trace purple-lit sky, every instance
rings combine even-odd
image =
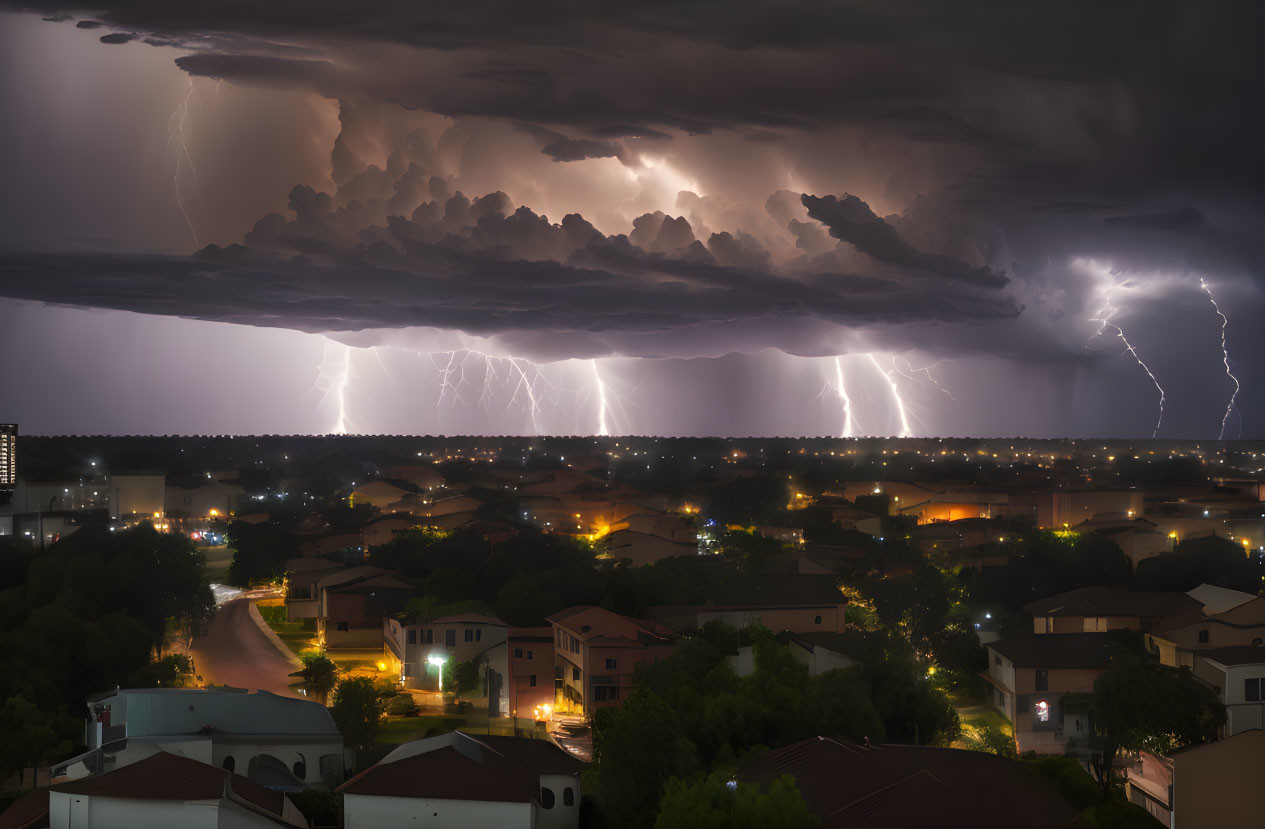
[[[1228,437],[1265,435],[1265,234],[1265,63],[1256,42],[1265,17],[1253,3],[779,2],[463,3],[107,0],[88,7],[41,0],[0,6],[0,210],[0,346],[7,359],[0,417],[34,433],[627,433],[685,435],[964,435]]]

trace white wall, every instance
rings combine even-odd
[[[175,800],[154,801],[67,794],[50,791],[50,829],[174,829],[215,829],[219,828],[218,801],[200,801],[190,802]],[[233,824],[242,827],[268,827],[272,829],[277,825],[260,817],[258,822]]]
[[[390,829],[397,826],[420,827],[442,827],[449,829],[482,829],[486,827],[533,829],[533,804],[468,801],[346,794],[344,798],[343,821],[344,829]]]

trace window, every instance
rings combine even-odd
[[[345,632],[349,631],[349,623],[344,621],[336,622],[336,627],[337,631],[341,632]]]
[[[514,648],[514,658],[523,658],[523,649],[519,648]]]
[[[482,631],[481,629],[475,629],[475,642],[481,641],[481,637]]]
[[[529,687],[536,687],[537,683],[537,677],[534,673],[529,676]]]
[[[1035,671],[1035,690],[1040,691],[1048,691],[1048,671],[1039,669]]]
[[[545,809],[552,809],[555,804],[555,796],[551,789],[542,786],[541,791],[541,807]]]
[[[608,688],[609,696],[609,700],[618,700],[620,693],[620,688],[617,686],[613,686]]]
[[[1049,722],[1050,707],[1048,701],[1043,699],[1036,702],[1034,709],[1035,719],[1039,722]]]
[[[581,669],[573,667],[572,672],[573,681],[579,681],[581,678]]]
[[[424,638],[426,644],[433,644],[434,640],[434,633],[433,629],[426,629]]]
[[[445,635],[445,647],[454,648],[456,644],[456,633],[455,629],[446,629],[444,633]]]
[[[222,766],[226,771],[233,772],[235,768],[235,758],[231,755],[227,755],[222,762]]]
[[[1260,678],[1245,679],[1245,691],[1244,693],[1245,701],[1252,702],[1257,702],[1262,701],[1262,686],[1265,685],[1265,679]]]
[[[994,655],[994,659],[995,665],[1000,666],[1002,665],[1002,660],[1000,655]]]
[[[304,781],[306,778],[306,765],[305,760],[302,755],[299,755],[299,759],[294,762],[292,769],[295,777],[300,781]]]
[[[563,791],[563,806],[573,806],[575,801],[574,792],[573,788],[569,787],[565,787]]]
[[[529,649],[526,653],[526,658],[529,660],[533,659],[533,651]]]
[[[598,685],[593,687],[593,692],[592,696],[594,701],[606,701],[608,688],[609,687]]]
[[[814,617],[814,623],[817,624],[821,624],[822,622],[822,616],[818,615]]]
[[[1107,621],[1105,617],[1088,617],[1083,617],[1083,625],[1082,623],[1083,632],[1105,632],[1107,629]]]
[[[1203,644],[1209,643],[1209,630],[1202,630],[1198,632],[1198,643]]]
[[[607,658],[605,661],[605,669],[609,670],[613,670],[617,669],[617,659]]]
[[[414,629],[409,629],[407,633],[407,643],[412,645],[417,643],[417,631]]]
[[[464,632],[464,642],[470,642],[474,641],[474,631],[470,629],[466,629]]]

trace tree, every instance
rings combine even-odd
[[[303,657],[304,668],[291,676],[300,676],[307,691],[319,701],[325,702],[329,694],[335,687],[338,681],[338,669],[334,662],[323,654],[317,655],[310,654]]]
[[[654,825],[655,829],[764,829],[768,827],[795,829],[816,825],[819,821],[809,811],[791,775],[780,776],[765,788],[757,783],[735,782],[716,774],[690,781],[674,778],[668,780]]]
[[[1196,680],[1189,670],[1168,668],[1119,644],[1114,648],[1108,668],[1095,681],[1090,710],[1093,731],[1101,757],[1094,770],[1104,793],[1110,794],[1114,781],[1114,762],[1120,751],[1147,751],[1163,754],[1183,746],[1212,740],[1226,720],[1226,709],[1213,690]]]
[[[372,680],[364,676],[340,680],[334,688],[330,712],[346,743],[357,750],[364,751],[372,747],[378,733],[383,712],[381,697]]]
[[[60,737],[55,719],[21,695],[9,697],[0,708],[0,733],[5,736],[0,742],[0,770],[4,775],[30,767],[37,767],[53,757],[64,754],[70,750],[70,742]]]
[[[672,776],[686,777],[697,773],[700,768],[693,744],[683,736],[681,724],[672,709],[654,692],[639,686],[630,694],[623,707],[596,719],[594,731],[594,762],[591,768],[593,787],[604,812],[617,826],[648,827],[653,823],[665,782]]]

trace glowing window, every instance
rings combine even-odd
[[[1035,703],[1034,709],[1036,720],[1040,722],[1048,722],[1050,710],[1049,703],[1045,700],[1040,700]]]

